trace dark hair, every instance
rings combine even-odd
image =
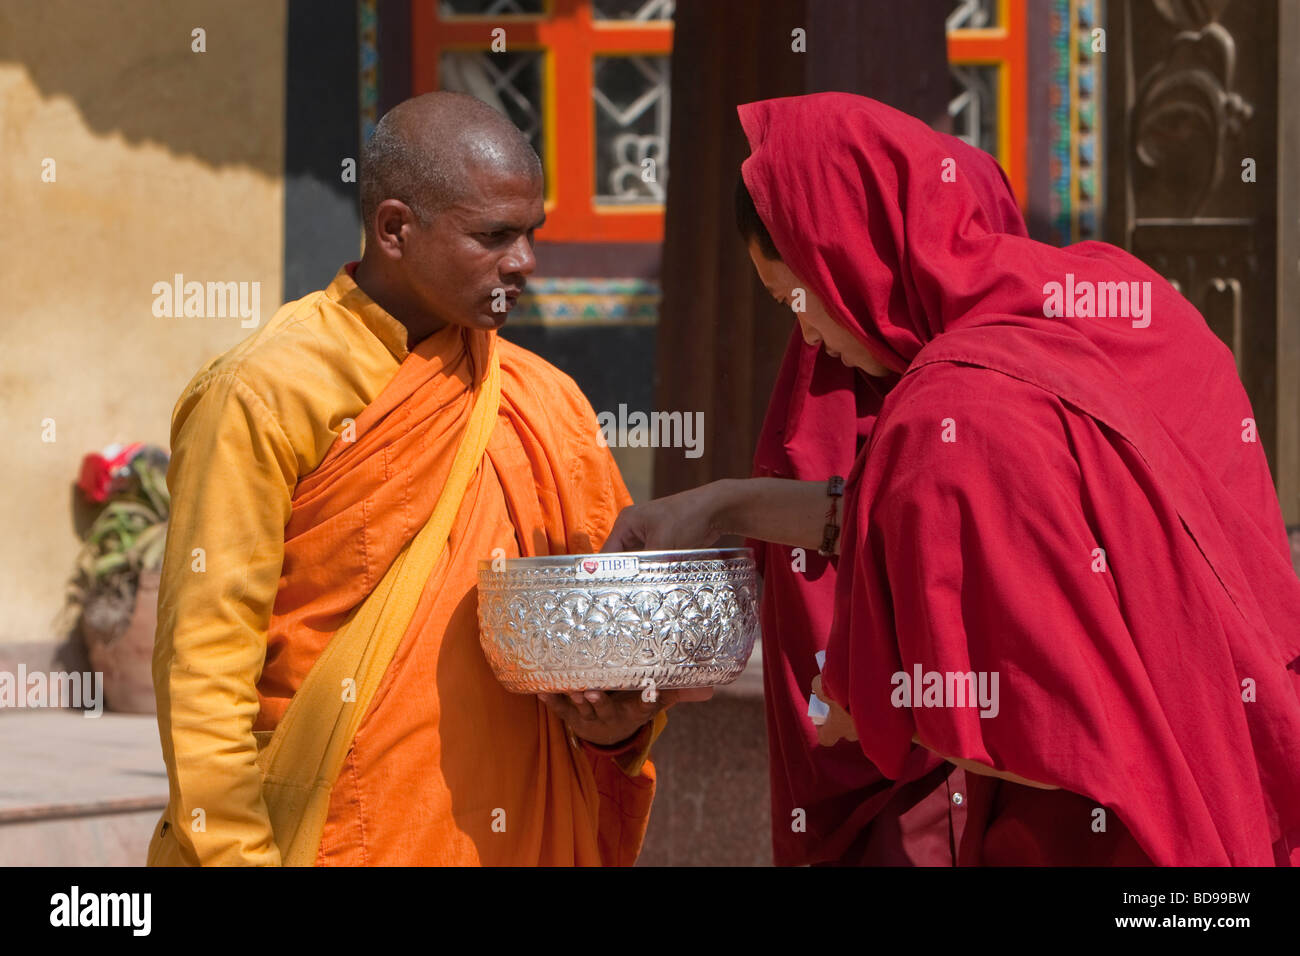
[[[760,217],[742,174],[738,174],[735,196],[735,211],[737,227],[742,237],[747,242],[752,239],[757,241],[760,251],[769,259],[781,262],[781,257],[766,226]]]

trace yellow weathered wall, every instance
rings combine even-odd
[[[53,626],[77,547],[73,521],[73,486],[82,455],[113,441],[141,440],[167,447],[171,409],[181,390],[202,362],[251,333],[237,318],[154,318],[152,285],[181,272],[187,280],[261,282],[261,322],[281,303],[284,144],[285,0],[0,0],[0,265],[5,287],[0,325],[0,403],[6,427],[0,455],[6,489],[0,500],[0,643],[60,640]],[[206,53],[191,52],[191,30],[206,29]],[[42,183],[42,160],[56,160],[57,182]],[[42,419],[56,420],[56,442],[42,442]]]

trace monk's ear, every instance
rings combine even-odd
[[[380,202],[375,211],[373,236],[377,249],[386,256],[392,258],[401,258],[410,239],[410,233],[418,224],[418,220],[413,210],[405,203],[396,199],[387,199]]]

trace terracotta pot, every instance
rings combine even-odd
[[[136,592],[134,612],[125,631],[116,637],[105,635],[85,626],[83,630],[92,671],[102,673],[106,709],[114,712],[144,714],[156,714],[156,701],[152,678],[152,664],[160,572],[145,572],[141,576]]]

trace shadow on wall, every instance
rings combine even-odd
[[[86,520],[71,485],[83,454],[113,441],[166,444],[170,415],[180,390],[201,364],[249,334],[239,315],[159,315],[154,286],[181,273],[197,281],[246,281],[260,289],[263,308],[273,308],[281,292],[287,4],[284,0],[130,0],[0,0],[0,204],[16,225],[0,237],[0,254],[23,282],[14,284],[0,358],[0,391],[14,420],[37,424],[50,434],[26,426],[9,448],[12,494],[1,510],[14,540],[0,551],[0,597],[6,608],[0,644],[40,645],[37,657],[19,657],[39,668],[63,636],[52,629]],[[43,178],[48,159],[57,161],[57,178]]]
[[[0,62],[20,62],[46,98],[67,98],[90,130],[102,136],[117,132],[133,145],[152,143],[216,166],[243,165],[277,178],[283,174],[281,144],[243,134],[239,130],[280,128],[284,120],[278,103],[257,96],[257,71],[247,67],[265,58],[282,59],[286,18],[286,0],[169,0],[165,3],[122,3],[118,0],[5,0],[0,6]],[[177,91],[204,89],[205,101],[198,103]],[[192,31],[202,29],[205,52],[195,52]],[[266,29],[249,30],[249,21],[263,21]],[[168,78],[184,76],[184,82],[172,84]]]

